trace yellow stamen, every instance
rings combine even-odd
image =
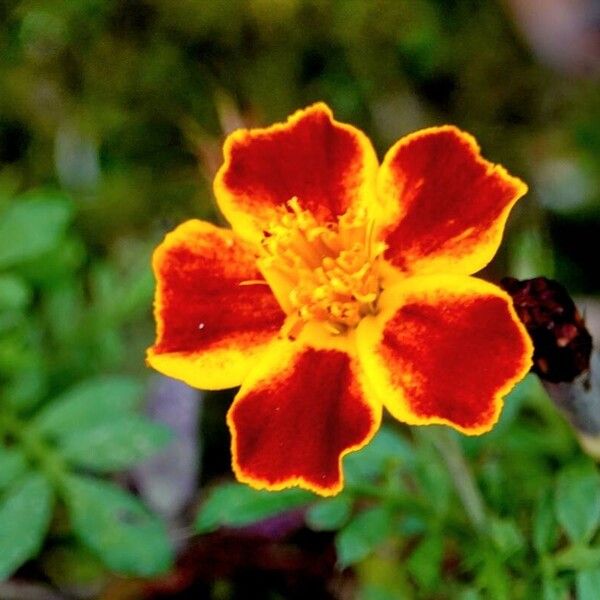
[[[265,255],[257,260],[257,264],[283,309],[289,316],[284,333],[291,338],[296,337],[308,321],[321,321],[333,335],[340,335],[357,326],[362,318],[377,311],[377,301],[380,293],[379,262],[386,245],[373,241],[373,228],[364,208],[350,209],[338,219],[338,223],[325,226],[319,223],[309,211],[303,210],[297,198],[292,198],[278,219],[268,227],[262,242]]]
[[[263,285],[270,285],[264,280],[245,280],[240,282],[238,285],[241,286]]]

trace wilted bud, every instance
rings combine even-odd
[[[555,281],[542,277],[524,280],[507,277],[501,281],[501,286],[512,296],[515,309],[533,341],[535,347],[533,358],[534,366],[532,370],[544,380],[552,382],[570,382],[589,369],[592,346],[592,339],[585,326],[583,319],[565,288]]]

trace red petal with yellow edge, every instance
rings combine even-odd
[[[528,371],[531,365],[532,343],[514,310],[509,296],[494,285],[471,277],[450,275],[406,279],[404,283],[385,291],[380,298],[381,313],[364,319],[357,330],[357,343],[361,363],[374,390],[391,413],[400,420],[410,424],[447,424],[466,434],[478,434],[488,431],[497,420],[502,406],[502,398]]]
[[[147,358],[149,364],[162,373],[182,380],[195,387],[207,389],[220,389],[239,385],[268,343],[275,337],[283,322],[284,316],[277,302],[256,267],[252,248],[238,241],[230,230],[221,229],[207,222],[191,220],[175,229],[154,252],[153,265],[157,283],[155,302],[155,315],[157,326],[157,341],[148,351]],[[248,286],[243,282],[254,282]]]
[[[366,400],[356,375],[356,361],[345,352],[335,349],[315,349],[284,341],[270,347],[266,358],[244,383],[228,414],[228,423],[232,436],[232,456],[234,472],[239,480],[259,489],[278,490],[292,486],[299,486],[325,496],[338,493],[343,487],[341,460],[344,455],[365,445],[380,426],[381,404],[372,405]]]
[[[224,146],[224,162],[215,179],[214,188],[219,207],[237,232],[250,241],[257,242],[278,211],[285,210],[285,202],[297,196],[301,209],[310,210],[320,221],[333,221],[350,206],[375,195],[375,182],[378,165],[377,157],[367,137],[354,127],[335,121],[329,108],[322,102],[293,114],[287,122],[262,129],[238,130],[228,137]]]
[[[452,126],[444,126],[419,131],[402,139],[387,153],[379,173],[378,193],[389,206],[395,198],[396,209],[390,213],[394,222],[384,233],[383,238],[388,245],[385,257],[399,269],[422,274],[441,272],[471,274],[483,268],[493,257],[499,246],[508,215],[513,205],[527,190],[527,186],[520,180],[509,175],[502,166],[492,164],[481,157],[477,143],[473,137]]]

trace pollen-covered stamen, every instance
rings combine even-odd
[[[287,202],[287,210],[265,232],[262,243],[265,254],[258,259],[258,265],[283,309],[291,317],[288,321],[288,336],[295,337],[307,321],[323,321],[331,331],[338,334],[356,326],[365,315],[376,313],[380,287],[378,264],[385,247],[382,242],[375,243],[372,239],[372,228],[363,208],[349,210],[338,219],[338,223],[326,227],[318,223],[310,212],[302,210],[296,197]]]

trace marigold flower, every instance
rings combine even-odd
[[[470,275],[484,267],[497,251],[510,208],[528,190],[524,183],[481,157],[475,139],[451,125],[426,129],[402,138],[389,150],[380,167],[369,139],[353,126],[336,122],[327,106],[319,102],[271,128],[234,131],[224,143],[224,162],[213,184],[218,205],[233,229],[224,229],[199,220],[189,220],[169,234],[155,252],[157,342],[148,350],[147,361],[157,370],[201,389],[219,389],[242,385],[226,417],[232,436],[232,463],[237,479],[258,488],[276,490],[296,485],[327,496],[339,492],[343,486],[342,456],[367,444],[379,427],[383,405],[398,420],[415,425],[446,424],[470,436],[488,431],[498,419],[503,397],[531,366],[532,344],[505,291]]]

